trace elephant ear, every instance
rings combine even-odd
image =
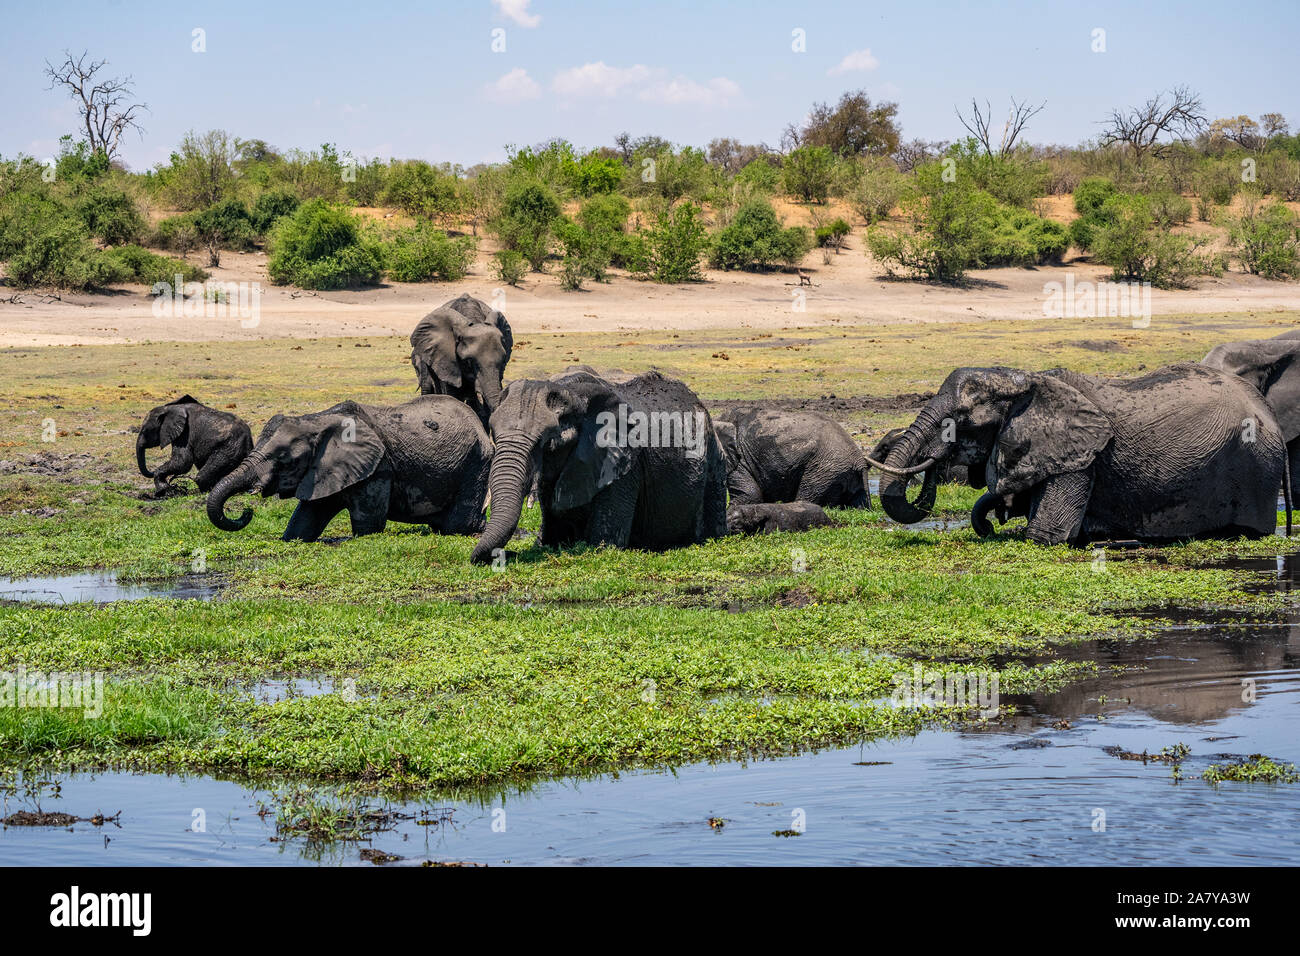
[[[989,489],[1000,495],[1013,494],[1030,488],[1053,476],[1086,469],[1111,440],[1113,433],[1109,419],[1076,388],[1058,379],[1042,375],[1033,377],[1026,403],[1010,415],[999,432],[989,464],[990,476],[996,476],[996,486]]]
[[[457,357],[457,340],[455,326],[464,320],[447,309],[441,308],[425,318],[412,334],[411,340],[414,351],[441,381],[454,388],[459,388],[463,385],[460,366]]]
[[[313,461],[297,490],[299,500],[317,500],[337,494],[369,477],[377,470],[386,453],[386,447],[380,435],[367,420],[359,416],[332,415],[317,439]]]
[[[493,310],[488,320],[500,331],[502,338],[502,343],[508,360],[512,352],[513,344],[513,339],[510,326],[502,312]]]
[[[183,405],[170,405],[162,415],[159,436],[159,447],[164,448],[180,439],[185,432],[188,418],[188,409]]]
[[[738,456],[736,446],[736,427],[733,422],[715,419],[713,423],[718,443],[724,455],[728,473],[734,470],[738,461]]]
[[[613,407],[615,401],[612,395],[590,397],[576,445],[556,481],[552,496],[552,506],[560,512],[588,505],[599,491],[627,473],[635,460],[631,450],[617,444],[617,414]]]

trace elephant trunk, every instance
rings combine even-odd
[[[919,468],[911,464],[921,450],[933,444],[934,433],[940,422],[949,415],[955,398],[934,399],[921,411],[916,420],[896,442],[882,468],[879,491],[881,505],[890,518],[900,523],[909,524],[924,520],[932,510],[937,490],[938,466],[934,455],[923,462],[925,475],[921,492],[915,502],[909,502],[906,493],[910,473]]]
[[[971,522],[973,530],[981,537],[991,537],[996,532],[988,518],[988,514],[1003,503],[1003,496],[990,492],[985,492],[977,501],[971,512]]]
[[[490,562],[498,549],[503,549],[515,531],[521,515],[524,497],[530,488],[534,462],[535,441],[525,436],[499,440],[494,453],[489,474],[490,516],[487,526],[479,538],[472,555],[472,561],[477,564]]]
[[[476,379],[482,397],[483,403],[489,416],[497,409],[501,399],[501,383],[500,376],[490,372]]]
[[[268,476],[265,458],[255,449],[243,462],[214,486],[207,496],[206,508],[209,519],[217,527],[225,531],[237,531],[243,529],[251,520],[252,510],[246,507],[237,519],[227,517],[224,510],[227,500],[234,495],[249,491],[262,484]]]
[[[154,476],[153,472],[147,467],[145,454],[147,449],[154,446],[150,445],[143,434],[137,437],[136,448],[136,453],[138,468],[141,474],[146,478],[152,479]]]

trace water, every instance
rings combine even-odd
[[[222,575],[213,573],[187,574],[168,579],[130,582],[119,582],[114,572],[93,571],[61,576],[0,579],[0,601],[55,604],[85,602],[100,604],[118,601],[129,601],[154,598],[213,600],[228,584]]]
[[[277,841],[274,814],[258,815],[271,794],[231,781],[194,777],[110,773],[63,776],[59,796],[8,795],[0,815],[37,808],[82,816],[123,811],[116,825],[0,829],[0,864],[185,864],[364,865],[363,848],[404,857],[393,865],[455,861],[501,864],[857,864],[1294,865],[1300,861],[1300,784],[1207,784],[1196,777],[1210,764],[1261,752],[1285,763],[1300,763],[1300,616],[1299,611],[1280,624],[1259,624],[1236,614],[1192,614],[1147,640],[1099,640],[1057,647],[1058,657],[1099,662],[1098,676],[1053,693],[1001,698],[1018,711],[979,730],[943,731],[786,758],[546,781],[527,789],[424,798],[392,805],[408,815],[451,809],[449,821],[432,825],[405,818],[365,843],[312,844],[299,837]],[[1260,572],[1260,587],[1291,590],[1300,565],[1271,557],[1233,563]],[[291,696],[337,691],[326,679],[274,680],[257,686],[269,703]],[[1170,764],[1119,759],[1112,750],[1155,753],[1181,743],[1190,748],[1176,780]]]

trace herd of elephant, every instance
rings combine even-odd
[[[990,518],[1026,517],[1026,538],[1045,545],[1135,538],[1156,543],[1203,537],[1264,536],[1276,531],[1278,488],[1285,492],[1288,532],[1300,441],[1300,329],[1271,339],[1219,345],[1200,363],[1172,364],[1135,379],[1104,379],[1061,369],[1039,372],[967,367],[954,370],[908,428],[891,431],[866,455],[838,423],[820,413],[759,407],[734,409],[714,419],[687,384],[656,372],[603,376],[582,365],[543,380],[502,381],[512,349],[511,329],[501,312],[465,294],[424,316],[410,337],[420,397],[395,407],[343,402],[321,412],[271,417],[255,444],[245,421],[186,396],[151,410],[137,436],[137,465],[163,495],[173,478],[195,468],[211,522],[231,532],[249,523],[250,509],[233,519],[224,510],[230,497],[246,492],[299,499],[283,539],[314,542],[338,513],[348,511],[354,536],[382,531],[388,521],[424,524],[439,533],[479,535],[472,559],[480,564],[503,557],[529,496],[541,503],[540,545],[561,547],[583,543],[655,550],[691,545],[730,533],[800,530],[830,522],[822,507],[870,507],[869,469],[880,471],[880,504],[892,519],[910,525],[930,515],[939,481],[959,480],[986,490],[972,510],[972,527],[983,536],[995,533]],[[170,460],[149,470],[145,451],[172,446]],[[920,491],[909,499],[909,483],[919,475]]]

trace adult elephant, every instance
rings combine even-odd
[[[513,343],[511,329],[504,315],[473,296],[464,294],[437,308],[422,319],[410,336],[412,348],[411,359],[422,394],[445,394],[464,402],[473,409],[485,426],[491,413],[499,405],[504,371],[511,354]]]
[[[223,511],[230,496],[246,492],[300,499],[282,540],[316,541],[337,513],[347,509],[355,537],[384,530],[387,520],[424,524],[441,533],[475,534],[483,529],[483,510],[492,453],[491,444],[477,417],[463,403],[446,396],[424,396],[398,406],[371,406],[348,401],[316,413],[299,416],[276,415],[266,425],[254,449],[235,470],[212,489],[206,501],[209,519],[222,530],[237,531],[248,525],[251,509],[232,520]]]
[[[573,369],[547,380],[512,381],[490,421],[495,447],[490,480],[491,517],[472,554],[476,563],[488,562],[501,552],[517,527],[524,498],[536,476],[542,519],[538,541],[547,547],[586,543],[659,550],[696,543],[726,534],[726,468],[707,410],[686,384],[653,371],[613,383],[588,369]]]
[[[984,476],[988,490],[972,516],[984,520],[992,506],[1028,516],[1027,538],[1041,544],[1083,544],[1092,539],[1122,538],[1164,541],[1196,537],[1257,536],[1272,534],[1277,526],[1276,491],[1286,466],[1283,436],[1269,405],[1255,389],[1236,376],[1197,364],[1170,365],[1133,380],[1103,380],[1063,370],[1035,373],[1006,368],[961,368],[952,372],[883,462],[880,495],[885,511],[898,522],[911,523],[924,518],[933,502],[936,466],[953,460]],[[908,502],[905,489],[910,475],[925,473],[919,502]]]
[[[162,495],[167,491],[172,478],[188,473],[191,468],[197,468],[196,483],[200,491],[205,493],[230,472],[249,454],[253,446],[250,429],[244,421],[231,413],[212,408],[187,395],[151,410],[147,415],[138,433],[136,444],[137,465],[142,476],[153,480],[156,495]],[[146,450],[165,447],[173,448],[169,460],[152,471],[146,464]]]
[[[866,480],[866,462],[860,448],[838,423],[821,413],[763,408],[738,408],[727,411],[714,423],[726,460],[731,505],[805,501],[824,507],[871,507]]]
[[[1233,373],[1248,382],[1264,395],[1276,416],[1288,449],[1291,499],[1294,503],[1300,493],[1300,380],[1300,335],[1289,332],[1271,339],[1242,341],[1216,346],[1202,360],[1203,365]]]

